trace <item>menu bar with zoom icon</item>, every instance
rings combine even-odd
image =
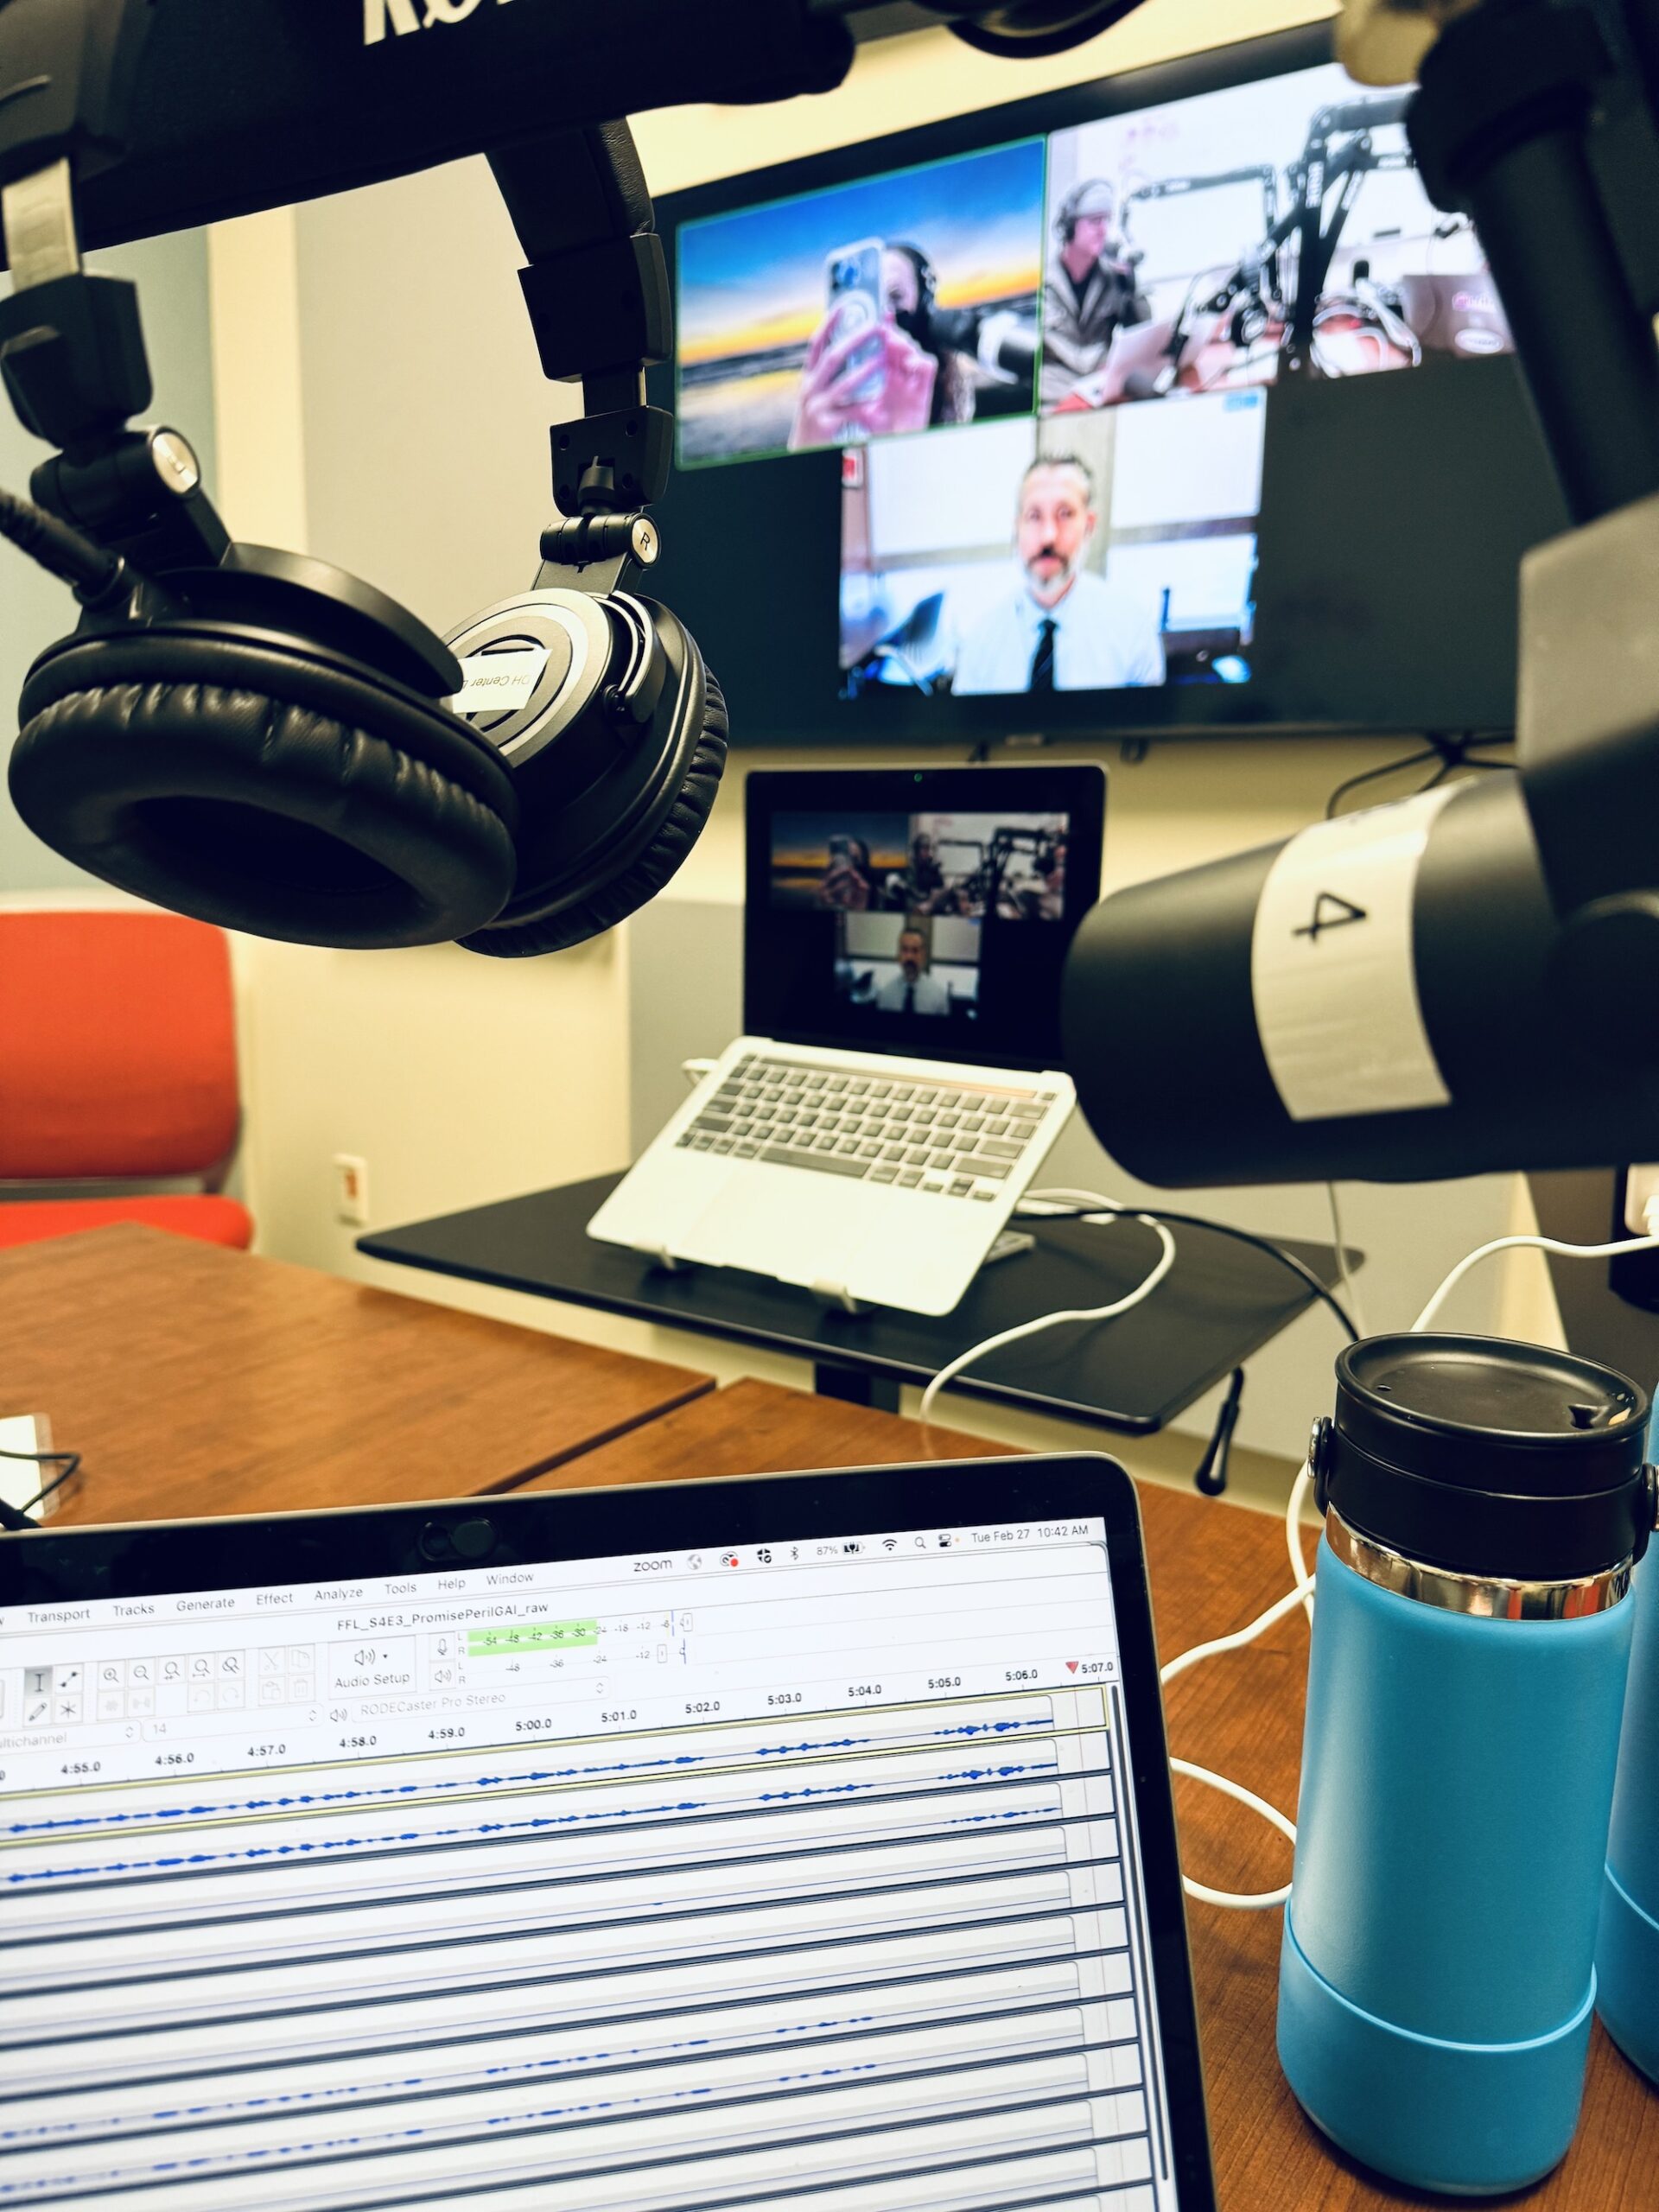
[[[76,1770],[131,1783],[159,1771],[216,1772],[359,1752],[382,1758],[426,1745],[530,1740],[598,1726],[671,1726],[687,1718],[693,1693],[712,1685],[727,1710],[760,1716],[791,1705],[823,1708],[850,1700],[1071,1688],[1114,1678],[1116,1654],[1099,1648],[1097,1612],[1074,1596],[1076,1558],[1104,1541],[1097,1522],[892,1532],[354,1583],[191,1596],[13,1611],[0,1630],[0,1796],[53,1784]],[[861,1680],[855,1656],[873,1633],[873,1615],[897,1615],[881,1631],[888,1656],[880,1684]],[[1014,1613],[1042,1627],[1010,1642]]]
[[[607,1586],[639,1578],[824,1564],[844,1560],[874,1560],[938,1549],[988,1552],[1103,1540],[1103,1526],[1096,1519],[860,1534],[723,1548],[712,1548],[512,1567],[453,1570],[423,1575],[187,1593],[140,1599],[96,1600],[68,1605],[14,1607],[0,1610],[0,1637],[27,1629],[123,1625],[142,1628],[165,1618],[231,1618],[414,1599],[429,1607],[452,1600],[503,1600],[513,1591]]]

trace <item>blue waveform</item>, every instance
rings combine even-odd
[[[11,1823],[3,1833],[16,1837],[73,1833],[89,1828],[111,1829],[140,1825],[428,1797],[454,1792],[474,1793],[626,1774],[645,1775],[730,1762],[730,1751],[677,1754],[671,1757],[530,1770],[518,1775],[486,1775],[381,1785],[377,1787],[281,1795]],[[741,1759],[790,1758],[867,1749],[883,1740],[874,1736],[850,1737],[742,1747]],[[1052,1719],[1032,1719],[959,1725],[917,1733],[914,1744],[1052,1729]]]
[[[586,1823],[667,1817],[700,1812],[734,1812],[750,1805],[772,1805],[875,1794],[882,1786],[875,1782],[849,1782],[837,1784],[761,1793],[747,1799],[677,1801],[651,1806],[615,1808],[423,1831],[405,1831],[371,1837],[342,1837],[252,1847],[230,1852],[199,1853],[79,1866],[41,1868],[9,1873],[3,1879],[10,1890],[108,1876],[188,1872],[212,1866],[260,1864],[288,1859],[313,1859],[401,1845],[423,1845],[541,1832]],[[933,1781],[955,1783],[1012,1779],[1023,1775],[1052,1777],[1058,1770],[1057,1762],[945,1771]]]

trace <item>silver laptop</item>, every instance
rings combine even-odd
[[[589,1223],[589,1234],[673,1263],[733,1266],[808,1287],[830,1300],[940,1314],[952,1310],[994,1246],[1071,1111],[1073,1087],[1059,1069],[1058,1001],[1064,957],[1077,923],[1098,894],[1105,779],[1096,767],[764,772],[748,778],[744,972],[745,1027]]]

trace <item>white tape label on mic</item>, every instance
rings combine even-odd
[[[463,715],[491,712],[515,711],[528,704],[550,658],[545,647],[534,645],[501,650],[486,650],[465,658],[461,663],[464,679],[463,689],[448,701],[452,711]]]
[[[1449,785],[1399,804],[1360,811],[1313,825],[1291,839],[1277,856],[1262,887],[1252,929],[1251,980],[1257,1027],[1270,1072],[1288,1115],[1296,1122],[1444,1106],[1451,1100],[1425,1024],[1416,985],[1413,922],[1418,870],[1432,824],[1458,787]]]

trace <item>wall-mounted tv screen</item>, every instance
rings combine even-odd
[[[1406,94],[1357,86],[1332,59],[1324,28],[1251,42],[707,186],[661,206],[677,290],[677,359],[656,375],[677,410],[677,476],[660,509],[666,551],[654,587],[684,615],[725,685],[740,741],[986,740],[1014,734],[1173,734],[1231,728],[1502,729],[1512,720],[1517,560],[1567,519],[1524,399],[1506,321],[1472,226],[1429,203],[1406,138]]]

